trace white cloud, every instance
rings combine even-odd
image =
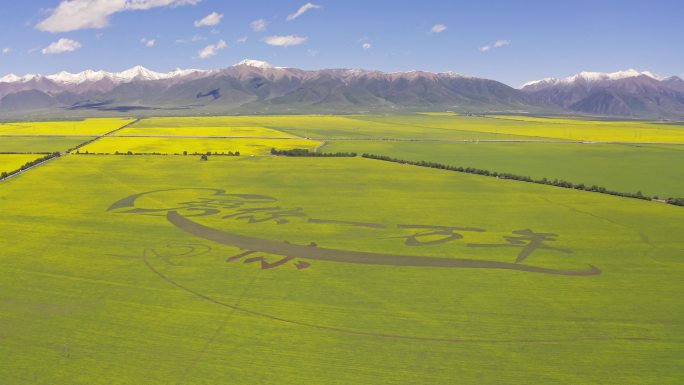
[[[294,13],[287,16],[287,21],[291,21],[294,20],[310,10],[319,9],[323,7],[309,2],[302,6]]]
[[[431,29],[431,33],[439,33],[443,32],[448,28],[446,25],[442,24],[435,24]]]
[[[213,12],[200,20],[196,20],[194,23],[195,28],[196,27],[215,26],[221,23],[221,21],[224,16],[223,14],[220,14],[216,12]]]
[[[508,40],[497,40],[494,44],[494,48],[500,48],[505,46],[510,45],[511,42]]]
[[[365,50],[368,50],[372,48],[372,45],[368,37],[363,37],[357,42],[361,43],[361,47]]]
[[[307,51],[308,56],[312,57],[316,57],[318,55],[318,51],[317,50],[309,49]]]
[[[264,43],[274,46],[280,46],[284,47],[300,45],[306,42],[308,38],[295,35],[287,35],[285,36],[271,36],[264,38]]]
[[[56,33],[73,31],[91,28],[100,29],[109,25],[109,18],[116,13],[127,11],[146,10],[161,7],[172,7],[197,4],[202,0],[62,0],[60,4],[54,9],[48,17],[37,24],[36,28],[42,31]]]
[[[478,48],[479,52],[487,52],[493,50],[491,49],[496,49],[504,47],[509,45],[512,43],[508,40],[497,40],[496,42],[490,45],[486,45]]]
[[[62,38],[57,41],[52,43],[41,51],[44,54],[58,54],[66,52],[71,52],[79,49],[83,46],[78,42],[70,39]]]
[[[266,20],[262,19],[258,19],[250,23],[250,25],[251,29],[255,32],[261,32],[266,31],[268,23]]]
[[[237,39],[236,42],[236,43],[241,44],[243,44],[247,42],[248,41],[248,37],[247,36],[243,36],[243,37]]]
[[[207,59],[212,57],[216,55],[219,51],[227,48],[228,47],[227,43],[223,40],[221,40],[215,44],[211,44],[200,50],[198,54],[199,58],[203,59]]]
[[[143,38],[139,41],[147,47],[154,47],[156,43],[156,39],[151,39]]]
[[[2,49],[2,53],[5,54],[9,54],[11,52],[11,48],[7,47],[6,47]]]
[[[185,44],[197,42],[202,41],[206,41],[207,39],[206,37],[197,35],[195,35],[191,38],[183,39],[177,39],[175,42],[175,44]]]

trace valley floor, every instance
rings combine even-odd
[[[110,126],[97,129],[66,124],[69,135],[83,135],[81,148],[68,139],[31,141],[17,132],[0,146],[9,152],[60,151],[61,157],[0,183],[0,358],[0,382],[11,384],[149,384],[210,384],[229,383],[296,384],[402,383],[411,384],[557,384],[679,384],[684,357],[683,208],[662,203],[357,157],[271,156],[271,149],[364,153],[605,186],[615,190],[667,197],[684,197],[684,158],[677,128],[652,124],[626,125],[620,141],[666,138],[674,144],[570,144],[583,122],[566,122],[570,134],[543,128],[548,124],[508,119],[408,115],[339,117],[228,117],[157,119],[118,122],[120,130]],[[29,125],[33,131],[55,136],[63,128]],[[554,141],[486,143],[497,138]],[[500,120],[519,129],[489,127]]]

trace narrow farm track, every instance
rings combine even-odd
[[[84,142],[73,148],[65,152],[65,155],[70,153],[84,146],[92,143],[114,134],[119,131],[131,126],[132,125],[138,123],[141,119],[142,118],[138,118],[133,121],[123,126],[111,131],[104,134],[96,137],[88,141]]]
[[[0,179],[0,183],[4,182],[13,178],[17,177],[22,174],[30,170],[43,165],[55,159],[57,159],[60,157],[52,157],[27,168],[24,169],[16,172],[4,178]]]

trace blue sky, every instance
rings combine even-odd
[[[307,1],[151,0],[32,0],[6,2],[0,12],[0,74],[52,73],[64,70],[73,72],[89,69],[120,71],[139,64],[158,71],[186,68],[212,69],[229,66],[246,58],[265,60],[276,65],[309,69],[332,68],[360,68],[393,71],[411,70],[450,71],[498,80],[513,86],[542,77],[565,77],[584,70],[610,72],[631,68],[650,71],[662,75],[684,75],[684,0],[639,1],[580,0],[574,1],[503,1],[314,0],[306,7]]]

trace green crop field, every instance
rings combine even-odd
[[[0,138],[0,153],[7,152],[14,152],[37,153],[46,152],[63,151],[76,146],[93,138],[93,137],[66,136],[62,137],[48,136],[6,136]]]
[[[294,116],[245,116],[146,119],[78,149],[92,153],[192,153],[240,151],[242,156],[131,156],[65,154],[0,184],[0,384],[67,384],[72,385],[151,384],[680,384],[684,359],[684,208],[663,203],[356,157],[295,157],[270,155],[270,148],[369,153],[602,185],[616,189],[681,197],[683,148],[676,144],[641,145],[557,143],[581,131],[583,137],[614,137],[621,123],[537,118],[460,116],[451,114]],[[626,143],[639,129],[655,142],[676,143],[683,127],[622,121]],[[241,138],[210,138],[226,130]]]
[[[423,160],[464,167],[473,167],[500,172],[505,172],[537,178],[562,179],[588,185],[598,185],[619,191],[630,192],[641,191],[645,194],[666,197],[677,197],[684,196],[684,145],[623,145],[556,143],[452,143],[377,141],[331,141],[320,151],[327,152],[352,151],[384,155],[407,160],[419,161]]]
[[[358,118],[377,123],[429,127],[435,129],[451,130],[455,129],[469,132],[502,134],[522,136],[528,139],[541,138],[560,140],[639,143],[684,143],[684,130],[678,125],[656,123],[636,122],[606,121],[528,117],[515,117],[495,116],[483,117],[436,115],[431,115],[427,117],[419,115],[407,116],[383,116],[371,115]]]

